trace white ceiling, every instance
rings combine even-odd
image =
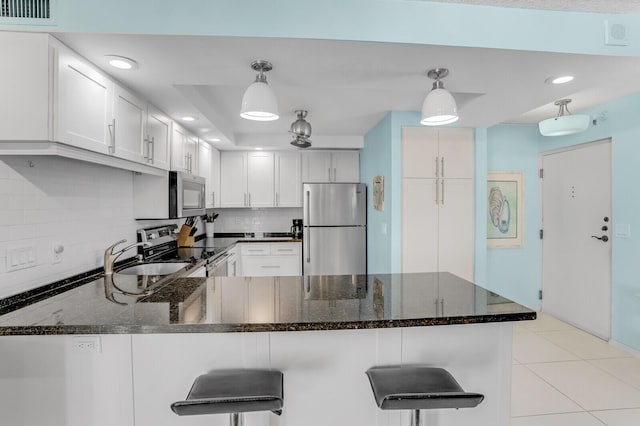
[[[309,110],[307,119],[312,125],[314,146],[338,147],[350,140],[359,139],[391,110],[419,111],[432,82],[426,76],[427,68],[448,67],[451,75],[443,81],[459,103],[460,125],[468,127],[486,127],[505,122],[533,123],[556,114],[555,100],[567,97],[573,98],[572,111],[581,110],[640,90],[640,58],[595,56],[506,50],[385,43],[262,38],[57,33],[57,37],[128,86],[142,94],[174,118],[195,114],[199,120],[187,126],[203,138],[222,137],[223,141],[217,145],[223,149],[261,145],[287,147],[291,137],[287,132],[295,118],[294,109]],[[243,90],[256,78],[249,65],[255,58],[272,61],[274,69],[267,74],[269,83],[277,94],[281,118],[274,122],[251,122],[238,117]],[[117,54],[135,59],[140,64],[136,71],[122,71],[107,67],[105,54]],[[573,82],[559,87],[545,83],[546,77],[571,74],[577,76]],[[212,129],[206,134],[202,128]]]
[[[487,5],[505,7],[558,10],[609,13],[640,13],[640,0],[427,0],[432,1],[450,3],[460,3],[478,5]]]

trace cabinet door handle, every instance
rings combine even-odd
[[[435,177],[438,178],[439,176],[439,158],[437,155],[435,158]]]
[[[213,191],[212,194],[212,207],[215,207],[215,191]]]
[[[143,140],[143,142],[147,144],[147,149],[146,154],[143,158],[147,159],[147,162],[149,162],[150,156],[150,147],[149,143],[150,143],[149,139],[149,135],[147,135]]]
[[[331,169],[329,166],[328,171],[328,179],[330,183],[332,181],[331,174]]]
[[[435,204],[438,205],[439,203],[439,183],[439,179],[435,179]]]
[[[248,194],[244,193],[244,200],[243,204],[245,208],[247,205],[247,195]]]
[[[268,269],[278,269],[281,267],[278,265],[262,265],[261,268]]]
[[[248,205],[250,208],[251,204],[251,194],[249,191],[248,196]]]
[[[277,191],[275,194],[275,205],[278,206],[279,204],[279,194]]]
[[[155,154],[155,137],[151,137],[151,138],[148,142],[149,145],[148,152],[150,152],[150,157],[149,159],[151,164],[154,164]]]
[[[441,165],[440,169],[441,177],[444,177],[444,157],[441,157]]]
[[[116,127],[116,122],[115,117],[113,120],[112,118],[112,123],[108,125],[108,127],[111,139],[111,143],[108,149],[110,154],[114,154],[116,151],[115,136],[116,138],[116,130],[115,125]]]
[[[333,171],[333,181],[335,182],[337,181],[337,177],[336,168],[334,168]]]
[[[444,197],[445,191],[445,180],[443,179],[441,179],[441,205],[444,205],[445,203],[445,195]]]

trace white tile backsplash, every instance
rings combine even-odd
[[[302,218],[303,211],[302,208],[271,208],[249,209],[231,209],[225,208],[216,210],[220,215],[215,223],[215,233],[228,232],[254,232],[258,231],[269,232],[289,232],[292,225],[292,219],[298,218]]]
[[[140,226],[133,218],[133,176],[132,172],[56,157],[1,157],[0,162],[0,297],[4,297],[101,266],[105,247],[121,239],[135,240],[135,230]],[[35,267],[13,272],[6,272],[6,253],[8,248],[32,243],[37,248],[37,262]],[[61,243],[64,247],[63,262],[52,264],[54,243]]]
[[[104,249],[122,238],[134,243],[137,229],[163,224],[159,221],[136,222],[133,213],[133,172],[57,157],[0,157],[0,298],[8,296],[102,266]],[[216,221],[215,232],[289,232],[293,218],[302,218],[302,208],[264,208],[260,209],[215,209],[220,215]],[[37,261],[35,267],[7,273],[7,249],[25,245],[35,245]],[[53,245],[59,243],[64,246],[63,262],[53,264]],[[204,233],[204,226],[198,222],[199,233]]]

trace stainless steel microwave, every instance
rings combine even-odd
[[[206,199],[205,186],[206,182],[205,178],[181,172],[169,171],[169,218],[181,218],[193,216],[201,216],[206,214]]]

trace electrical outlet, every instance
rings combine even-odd
[[[62,243],[56,242],[52,244],[52,263],[55,264],[62,262],[63,259],[64,247]]]
[[[88,352],[101,353],[101,336],[78,336],[74,337],[73,346],[77,351]]]

